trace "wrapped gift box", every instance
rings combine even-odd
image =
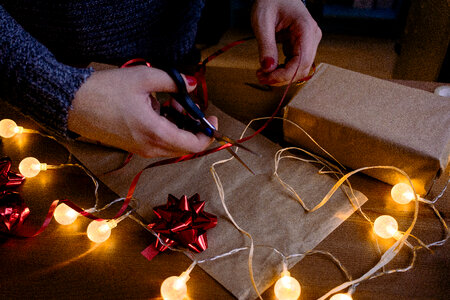
[[[450,100],[427,92],[411,88],[326,64],[321,64],[318,68],[315,76],[300,89],[285,109],[285,117],[301,126],[324,148],[334,156],[341,163],[350,168],[355,169],[367,166],[384,165],[394,166],[403,170],[412,178],[416,191],[420,194],[426,194],[439,177],[448,177],[448,171],[445,171],[449,161],[450,145]],[[324,154],[310,139],[286,121],[283,129],[285,140],[317,153]],[[404,177],[394,171],[367,171],[372,176],[390,184],[407,181]]]

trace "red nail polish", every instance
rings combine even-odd
[[[266,70],[273,66],[275,64],[275,60],[271,57],[265,57],[262,62],[261,65],[264,71],[265,70]]]
[[[197,83],[197,79],[193,76],[185,75],[186,81],[189,86],[195,86]]]

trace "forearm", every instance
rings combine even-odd
[[[68,111],[75,93],[81,85],[92,73],[92,69],[78,69],[59,63],[48,49],[29,34],[12,18],[4,8],[0,5],[0,98],[7,101],[51,131],[63,136],[67,136],[67,123]]]

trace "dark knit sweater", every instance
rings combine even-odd
[[[0,98],[12,104],[54,133],[67,136],[67,117],[74,94],[94,70],[86,68],[75,68],[70,65],[86,65],[91,61],[119,64],[136,57],[142,57],[153,63],[166,64],[176,64],[192,49],[204,0],[10,0],[0,0]]]

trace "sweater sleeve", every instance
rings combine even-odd
[[[67,138],[69,132],[67,126],[68,113],[71,107],[71,103],[77,90],[92,73],[94,69],[87,69],[75,68],[58,62],[52,53],[21,27],[0,4],[0,97],[19,109],[24,114],[29,116],[51,132]]]

